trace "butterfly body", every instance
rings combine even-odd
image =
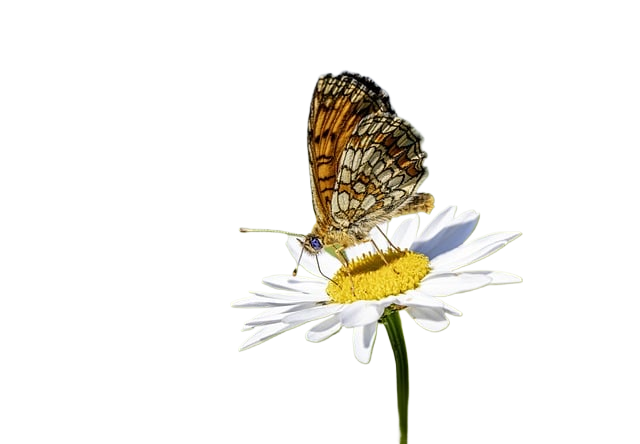
[[[399,215],[418,212],[431,212],[434,200],[430,194],[415,192],[427,175],[427,170],[422,164],[427,155],[420,148],[421,136],[408,122],[397,116],[390,104],[388,94],[367,77],[345,72],[337,76],[327,75],[320,78],[315,89],[310,112],[308,132],[308,147],[313,207],[318,221],[302,243],[306,251],[315,255],[327,247],[338,251],[369,240],[369,233],[377,225]]]

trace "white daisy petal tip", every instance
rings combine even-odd
[[[443,308],[445,312],[446,313],[453,316],[460,317],[464,314],[463,313],[455,308],[445,303]]]
[[[520,276],[510,273],[498,271],[484,271],[476,270],[470,271],[470,270],[463,273],[478,275],[483,275],[489,277],[491,280],[491,285],[499,285],[516,283],[520,283],[524,280]]]
[[[410,247],[412,242],[416,238],[420,220],[418,215],[414,214],[409,216],[401,222],[392,235],[391,240],[392,244],[402,249]]]
[[[317,343],[325,340],[337,333],[342,327],[338,316],[332,316],[328,318],[317,324],[308,331],[305,336],[308,341],[311,342]]]
[[[373,349],[377,334],[377,321],[369,324],[353,328],[353,349],[355,357],[360,363],[365,364],[370,363]]]
[[[504,272],[493,272],[489,275],[492,279],[491,285],[499,285],[515,283],[520,283],[524,280],[519,276],[510,273]]]
[[[431,332],[439,332],[445,330],[450,325],[450,321],[445,317],[443,309],[441,312],[435,311],[417,309],[416,307],[407,308],[408,313],[419,326],[424,329]]]

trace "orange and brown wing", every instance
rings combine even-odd
[[[311,104],[308,131],[308,149],[310,168],[312,199],[317,222],[320,226],[327,227],[332,224],[331,204],[338,171],[338,162],[353,132],[361,120],[369,115],[380,112],[394,115],[387,93],[370,79],[359,75],[345,72],[335,77],[329,74],[322,77],[318,80]]]
[[[421,136],[408,122],[394,115],[382,113],[368,116],[360,122],[348,142],[339,162],[339,169],[332,204],[333,229],[356,230],[367,233],[378,223],[388,220],[406,205],[416,203],[415,192],[428,173],[423,161],[427,155],[420,148]]]

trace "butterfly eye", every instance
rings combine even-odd
[[[312,237],[309,242],[312,248],[317,251],[320,251],[323,247],[322,243],[318,237]]]

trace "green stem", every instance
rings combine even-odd
[[[400,444],[407,444],[408,416],[409,383],[408,368],[408,359],[399,312],[393,311],[382,318],[382,322],[386,328],[391,344],[393,350],[396,363],[397,385],[397,393],[399,418],[400,436]]]

